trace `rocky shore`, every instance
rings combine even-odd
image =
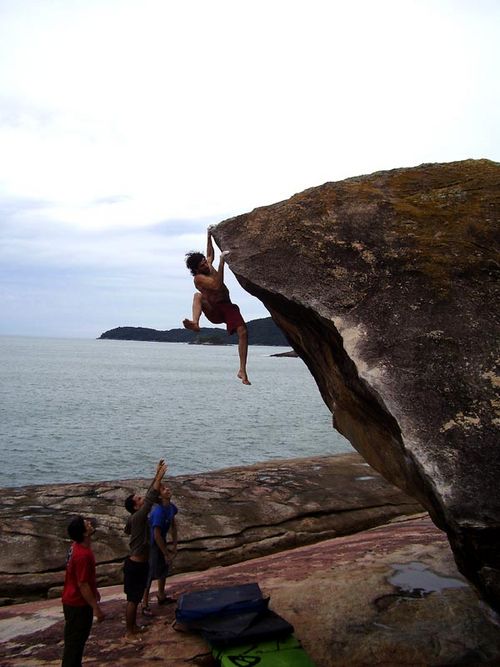
[[[176,597],[185,592],[219,586],[256,581],[271,600],[270,606],[294,625],[295,633],[317,667],[427,666],[462,665],[500,665],[500,627],[498,618],[458,573],[445,534],[437,529],[426,514],[392,521],[388,524],[347,536],[339,537],[232,565],[175,575],[168,580],[168,593]],[[106,620],[101,624],[94,624],[84,658],[84,664],[89,666],[152,667],[160,663],[173,667],[216,667],[206,643],[196,635],[176,632],[173,627],[175,605],[153,608],[155,617],[142,620],[149,626],[141,648],[124,643],[124,598],[121,585],[101,589]],[[0,650],[2,667],[59,666],[62,647],[63,620],[60,600],[46,600],[0,608]]]
[[[167,477],[180,512],[178,518],[180,540],[176,572],[186,572],[231,564],[367,529],[387,522],[396,517],[422,511],[421,506],[368,466],[358,454],[277,461],[189,476]],[[125,497],[134,491],[143,492],[150,480],[136,479],[97,483],[33,486],[0,490],[1,551],[0,596],[4,604],[59,594],[63,582],[66,551],[69,544],[66,534],[66,526],[70,517],[78,513],[95,517],[98,523],[98,533],[94,548],[100,586],[120,583],[122,562],[127,553],[127,539],[122,530],[127,516],[123,505]]]
[[[420,506],[370,468],[359,455],[353,454],[278,461],[198,475],[167,478],[179,508],[180,553],[167,589],[173,598],[193,590],[256,581],[271,599],[271,607],[294,625],[296,635],[318,667],[385,665],[500,665],[500,621],[457,570],[445,533],[438,530]],[[162,662],[170,667],[193,666],[216,667],[207,645],[196,635],[175,632],[173,625],[175,606],[154,607],[155,617],[142,619],[149,627],[139,648],[124,643],[124,598],[121,583],[121,563],[128,547],[122,531],[125,515],[122,501],[132,490],[144,490],[147,480],[127,480],[104,483],[38,486],[1,490],[2,554],[0,589],[6,604],[0,608],[0,664],[4,667],[54,666],[61,664],[63,621],[60,599],[33,599],[39,597],[59,598],[68,541],[64,531],[69,517],[78,512],[97,517],[99,529],[94,544],[106,621],[94,625],[84,658],[87,665],[151,666]]]

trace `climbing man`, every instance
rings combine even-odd
[[[202,312],[210,322],[216,324],[225,323],[229,334],[237,333],[239,342],[238,346],[240,365],[237,376],[246,386],[251,384],[247,375],[246,366],[248,351],[248,336],[247,327],[240,313],[239,307],[231,302],[228,289],[224,283],[224,274],[225,258],[230,251],[221,252],[218,270],[213,267],[214,251],[210,228],[207,234],[207,247],[206,256],[199,252],[189,252],[186,256],[186,265],[194,277],[194,285],[198,291],[193,295],[192,320],[184,319],[183,324],[185,328],[195,331],[200,331],[199,321]]]

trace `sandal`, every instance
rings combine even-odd
[[[148,604],[147,606],[143,606],[141,607],[141,611],[142,615],[149,617],[153,617],[154,615]]]

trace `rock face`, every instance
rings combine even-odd
[[[307,190],[284,201],[219,223],[213,235],[221,249],[230,249],[229,266],[243,287],[262,301],[313,374],[324,400],[334,414],[334,425],[377,471],[419,500],[427,508],[436,524],[446,531],[459,568],[497,610],[500,606],[500,472],[498,340],[498,295],[500,196],[500,165],[486,160],[427,165],[372,174]]]
[[[354,453],[340,456],[276,461],[196,475],[167,478],[178,508],[179,548],[175,566],[177,573],[233,563],[354,532],[385,523],[395,517],[422,512],[420,505],[384,479]],[[64,579],[65,556],[69,545],[66,528],[70,517],[76,514],[96,517],[98,526],[94,549],[100,586],[122,581],[122,563],[129,550],[123,528],[127,515],[123,505],[126,497],[133,492],[144,493],[148,480],[128,480],[99,483],[35,486],[12,489],[0,489],[0,548],[2,556],[0,570],[0,597],[7,598],[6,602],[44,595],[52,588],[56,594]]]
[[[204,572],[179,574],[167,580],[167,593],[177,598],[183,592],[257,581],[265,595],[270,595],[270,607],[294,625],[296,635],[317,667],[364,667],[376,665],[393,666],[500,665],[500,637],[498,619],[457,572],[446,538],[426,517],[394,522],[381,527],[225,567],[212,568]],[[208,646],[198,635],[173,631],[174,605],[158,607],[153,603],[154,619],[140,618],[149,625],[141,648],[123,642],[125,600],[121,586],[101,590],[105,622],[94,625],[84,656],[84,663],[95,666],[146,667],[162,664],[172,667],[198,666],[216,667]],[[60,599],[0,608],[0,650],[2,667],[59,666],[62,649],[63,621]],[[256,664],[247,656],[233,662],[240,665]]]

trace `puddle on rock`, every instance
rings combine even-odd
[[[441,592],[448,588],[461,588],[468,587],[468,583],[463,580],[456,577],[452,577],[441,575],[431,570],[428,566],[418,562],[412,562],[401,564],[391,564],[395,569],[394,573],[386,580],[397,588],[397,592],[381,596],[374,600],[374,604],[379,612],[384,612],[394,605],[406,600],[423,598],[432,593],[437,592]]]
[[[413,597],[417,596],[422,597],[433,592],[440,592],[449,588],[463,588],[469,586],[465,581],[456,577],[452,577],[441,575],[431,570],[428,566],[418,562],[411,562],[403,564],[392,564],[396,571],[387,579],[390,583],[398,588],[400,594],[406,594]]]

